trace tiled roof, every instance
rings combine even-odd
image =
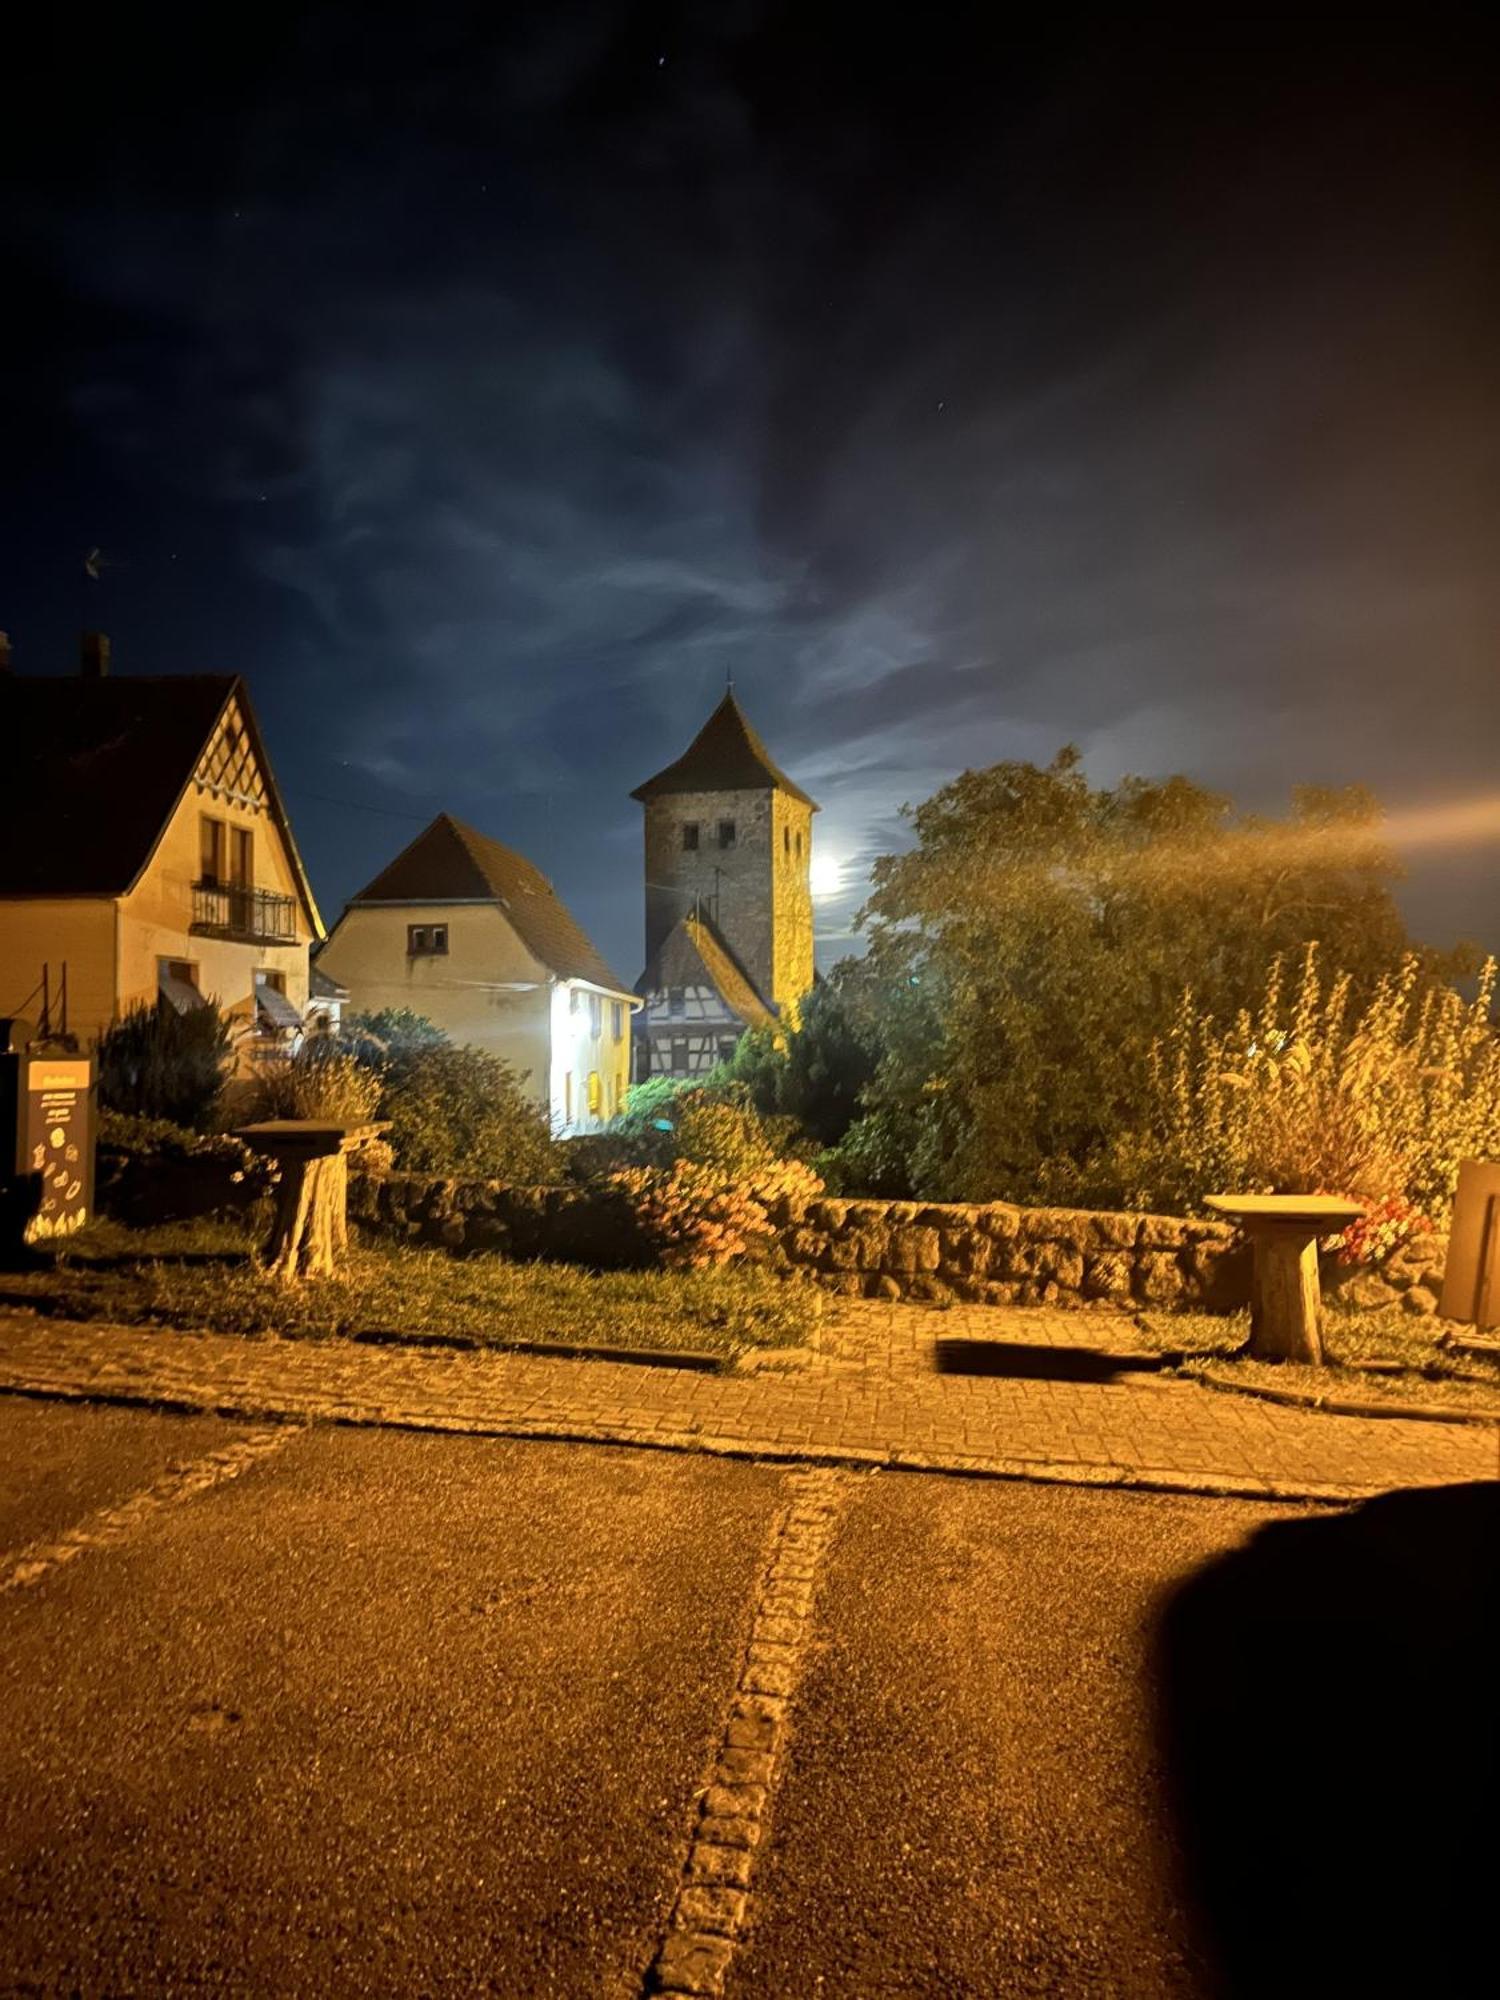
[[[316,936],[322,931],[243,685],[233,676],[42,677],[0,673],[0,896],[114,897],[129,891],[147,864],[229,700],[238,701]]]
[[[728,692],[683,755],[632,792],[632,797],[643,802],[666,793],[779,789],[817,810],[815,802],[778,768],[732,692]]]
[[[673,988],[708,984],[718,993],[729,1012],[747,1026],[774,1026],[778,1016],[759,993],[724,941],[706,919],[689,915],[681,919],[670,931],[636,986],[640,995],[659,993]]]
[[[540,963],[561,978],[578,978],[623,994],[630,990],[608,966],[541,872],[522,855],[445,814],[440,814],[396,859],[352,900],[354,905],[478,901],[500,903],[518,936]]]

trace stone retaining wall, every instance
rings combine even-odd
[[[772,1267],[803,1270],[844,1296],[1002,1304],[1129,1305],[1231,1310],[1249,1301],[1249,1252],[1229,1223],[1117,1212],[819,1198],[772,1213],[778,1232],[766,1255]],[[352,1174],[349,1189],[349,1219],[369,1234],[461,1252],[494,1252],[520,1259],[555,1259],[603,1268],[636,1267],[652,1261],[629,1203],[619,1191],[595,1185],[522,1187],[421,1176]],[[1432,1313],[1437,1303],[1447,1239],[1437,1235],[1405,1245],[1379,1270],[1351,1270],[1325,1259],[1324,1286],[1363,1310],[1398,1304],[1415,1313]],[[157,1219],[140,1215],[136,1201],[124,1205],[132,1221]]]

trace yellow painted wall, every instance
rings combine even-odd
[[[356,906],[346,910],[319,955],[319,968],[350,991],[345,1013],[407,1007],[429,1019],[455,1042],[485,1048],[528,1073],[528,1086],[540,1102],[548,1102],[551,1045],[549,975],[518,938],[500,910],[493,905],[412,904],[390,907]],[[408,956],[408,925],[447,924],[450,946],[446,955]],[[505,990],[512,983],[531,990]]]
[[[194,783],[179,802],[142,880],[121,903],[119,1009],[156,997],[159,958],[187,959],[198,966],[198,987],[227,1012],[247,1018],[253,1013],[254,973],[258,968],[283,972],[287,1000],[301,1012],[307,999],[311,929],[279,830],[269,812],[225,799]],[[252,831],[254,887],[296,897],[296,944],[264,945],[192,935],[193,886],[201,869],[200,822],[205,815]]]
[[[87,1041],[113,1020],[115,1005],[115,905],[111,899],[18,899],[0,902],[0,1015],[23,1015],[36,1023],[40,1013],[39,999],[32,997],[45,965],[50,966],[56,1023],[56,990],[65,964],[68,972],[68,1029]]]

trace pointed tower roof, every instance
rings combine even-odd
[[[728,691],[684,754],[632,792],[632,797],[641,802],[672,793],[779,789],[818,811],[817,804],[779,769],[740,706],[732,690]]]

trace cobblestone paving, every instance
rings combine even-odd
[[[1211,1392],[1144,1372],[1097,1381],[938,1370],[937,1344],[1014,1342],[1058,1347],[1060,1374],[1081,1348],[1132,1359],[1140,1340],[1125,1315],[862,1303],[832,1311],[817,1354],[762,1356],[752,1369],[722,1374],[508,1353],[461,1353],[74,1324],[23,1314],[0,1315],[0,1391],[144,1402],[244,1417],[388,1424],[483,1433],[563,1437],[834,1463],[877,1464],[1092,1484],[1337,1500],[1391,1488],[1500,1477],[1500,1430],[1308,1413]]]

